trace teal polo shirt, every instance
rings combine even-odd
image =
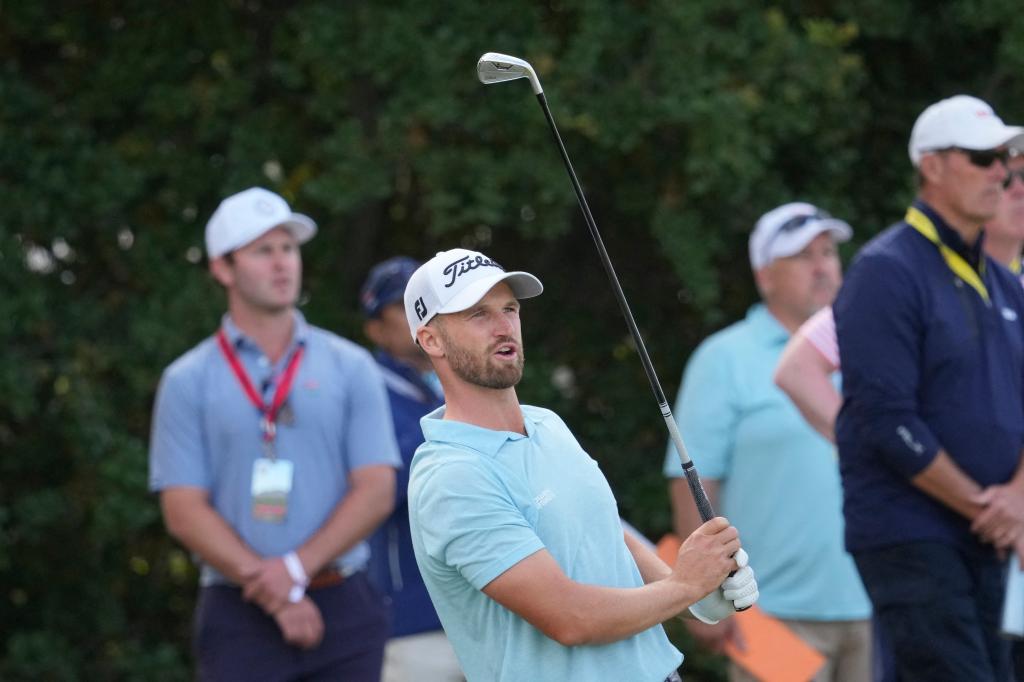
[[[720,507],[717,511],[737,527],[757,578],[760,592],[759,607],[774,616],[791,619],[832,621],[869,618],[870,604],[851,557],[843,547],[842,491],[835,448],[808,425],[788,397],[773,383],[773,373],[790,333],[759,303],[738,322],[710,336],[695,351],[686,368],[675,408],[675,417],[700,476],[720,482]],[[669,443],[664,469],[666,477],[684,476],[675,448]]]
[[[561,419],[550,410],[522,405],[526,435],[487,429],[445,419],[443,406],[420,420],[426,440],[412,460],[409,489],[409,510],[415,557],[433,602],[469,682],[563,682],[567,680],[620,680],[660,682],[680,665],[683,656],[669,642],[661,624],[612,644],[565,647],[481,592],[487,584],[520,561],[545,548],[570,579],[578,582],[620,588],[642,587],[643,581],[624,540],[615,498],[596,462],[585,453]]]

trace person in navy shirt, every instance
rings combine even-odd
[[[851,265],[834,307],[843,380],[843,403],[835,426],[844,492],[845,537],[895,657],[900,680],[1005,680],[1010,676],[1009,644],[997,636],[1007,553],[1024,554],[1024,467],[1020,466],[1024,436],[1024,293],[1016,276],[983,252],[983,225],[995,215],[1007,177],[1007,156],[1024,142],[1024,129],[1005,125],[984,101],[961,95],[935,103],[918,116],[908,148],[918,175],[918,194],[904,219],[866,244]]]
[[[403,296],[409,278],[421,263],[404,256],[396,256],[373,266],[360,291],[360,308],[365,318],[364,333],[375,346],[374,357],[384,378],[403,465],[397,472],[394,511],[370,538],[371,556],[369,574],[371,581],[389,598],[391,609],[391,636],[385,649],[382,682],[402,682],[406,680],[421,680],[425,682],[446,682],[464,679],[455,654],[444,632],[416,564],[410,534],[407,495],[409,468],[416,449],[424,440],[419,418],[443,405],[444,400],[439,381],[428,358],[412,340],[404,309]]]

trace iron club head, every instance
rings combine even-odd
[[[528,77],[534,94],[539,95],[543,90],[535,71],[527,61],[508,55],[492,52],[488,52],[480,57],[477,64],[478,79],[484,84],[488,84]]]

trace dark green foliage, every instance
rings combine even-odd
[[[484,89],[475,79],[474,62],[486,50],[506,51],[529,59],[537,69],[667,393],[673,397],[686,356],[707,333],[740,316],[755,297],[746,257],[746,235],[759,214],[785,200],[807,198],[850,220],[860,242],[897,218],[912,189],[905,145],[913,119],[928,102],[960,91],[986,96],[1010,121],[1024,117],[1024,17],[1012,0],[892,0],[760,3],[747,0],[561,1],[545,3],[301,2],[39,2],[0,3],[0,375],[0,674],[3,680],[189,679],[188,631],[196,576],[185,554],[165,535],[155,499],[146,492],[146,448],[152,396],[162,367],[215,328],[224,303],[202,266],[202,225],[223,195],[256,183],[277,190],[320,223],[321,234],[306,250],[306,315],[320,325],[360,339],[355,291],[371,264],[399,252],[424,258],[452,245],[478,246],[507,266],[530,269],[544,280],[548,292],[523,308],[529,361],[520,397],[560,411],[610,476],[625,516],[654,539],[671,526],[661,467],[665,438],[660,419],[539,109],[524,82]],[[688,654],[689,680],[717,679],[722,669],[673,626],[673,635]]]

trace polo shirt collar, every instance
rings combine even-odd
[[[506,443],[532,438],[536,435],[536,422],[524,410],[523,414],[526,436],[515,432],[493,430],[462,422],[444,419],[446,406],[442,406],[421,418],[420,423],[426,441],[430,441],[460,445],[470,448],[488,456],[495,457]]]
[[[236,349],[253,349],[258,350],[256,343],[241,330],[232,320],[229,313],[224,313],[221,325],[231,345]],[[296,344],[306,344],[310,333],[310,328],[302,313],[297,310],[293,310],[293,318],[295,323],[292,341],[289,345],[289,352],[284,355],[288,356]]]
[[[746,320],[753,332],[755,338],[764,339],[766,343],[777,344],[784,344],[790,339],[790,334],[786,329],[771,313],[763,303],[757,303],[750,307],[746,315]]]

